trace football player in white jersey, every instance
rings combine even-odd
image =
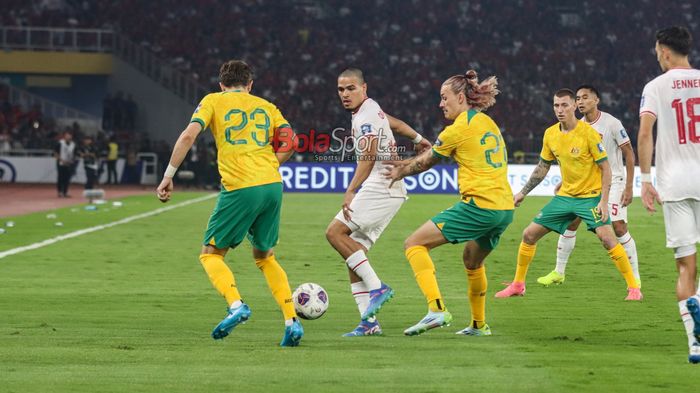
[[[393,183],[382,175],[383,168],[382,161],[389,161],[396,158],[394,153],[395,141],[392,130],[411,139],[419,150],[430,148],[431,144],[405,123],[384,113],[378,104],[367,96],[367,87],[361,70],[351,68],[342,72],[338,78],[338,94],[344,108],[352,113],[352,133],[357,159],[357,167],[345,194],[341,210],[331,222],[326,231],[327,240],[345,260],[349,271],[352,292],[361,315],[361,322],[354,330],[344,335],[349,337],[381,334],[381,328],[375,316],[381,306],[393,296],[393,289],[381,282],[365,254],[377,240],[407,198],[406,188],[402,181]]]
[[[688,57],[692,42],[690,32],[684,27],[671,27],[657,31],[655,50],[660,67],[664,73],[646,84],[643,91],[640,106],[640,127],[638,137],[638,149],[642,181],[642,203],[649,212],[655,212],[654,202],[662,203],[666,233],[666,246],[673,249],[679,274],[676,289],[677,298],[683,323],[688,337],[689,353],[688,362],[700,364],[700,296],[697,292],[696,277],[696,245],[700,240],[700,70],[691,68]],[[652,129],[656,122],[657,133],[655,161],[656,165],[656,183],[652,183],[651,166],[654,147]]]
[[[635,159],[635,155],[628,135],[621,122],[613,116],[598,109],[600,95],[597,89],[590,85],[582,85],[576,89],[576,102],[578,109],[583,116],[582,120],[588,123],[601,135],[612,171],[612,180],[608,206],[613,228],[619,242],[623,245],[630,261],[637,284],[641,286],[638,264],[636,245],[627,228],[627,206],[632,202]],[[556,266],[553,271],[537,280],[541,284],[547,286],[553,284],[562,284],[565,279],[565,269],[576,242],[576,231],[582,220],[578,218],[570,224],[565,233],[561,234],[558,241]]]

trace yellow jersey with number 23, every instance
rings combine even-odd
[[[223,187],[229,191],[282,181],[278,170],[279,164],[272,146],[275,130],[282,128],[291,128],[276,106],[266,100],[242,91],[236,90],[209,94],[203,98],[193,114],[191,121],[199,123],[203,130],[210,126],[218,151],[217,161]]]

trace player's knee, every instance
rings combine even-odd
[[[600,239],[603,245],[606,250],[610,250],[620,243],[619,242],[616,237],[604,235],[605,236],[599,236]]]
[[[527,244],[532,245],[536,243],[537,239],[534,233],[526,228],[523,232],[522,239],[523,242]]]
[[[335,226],[331,224],[332,225],[329,225],[325,232],[326,238],[329,243],[334,244],[337,240],[337,239],[340,234],[340,233]]]
[[[615,234],[617,238],[621,237],[627,233],[627,226],[625,222],[623,221],[614,221],[613,224],[613,229]]]
[[[413,236],[409,236],[404,242],[404,250],[408,250],[407,249],[412,247],[421,245],[417,238]]]

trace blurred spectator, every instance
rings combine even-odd
[[[89,136],[86,136],[83,141],[83,145],[81,146],[80,153],[83,161],[83,165],[86,177],[85,190],[93,189],[97,179],[98,163],[98,150],[93,142],[93,138]]]
[[[55,155],[58,175],[57,184],[58,198],[62,197],[66,198],[70,197],[68,190],[72,176],[73,176],[75,167],[75,152],[76,146],[73,140],[72,134],[68,131],[66,131],[56,145],[55,150]]]
[[[117,173],[116,166],[119,154],[119,146],[116,141],[116,137],[110,137],[108,145],[107,144],[108,149],[106,158],[106,162],[108,174],[107,184],[117,184],[119,181]]]

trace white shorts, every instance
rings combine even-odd
[[[700,201],[689,199],[679,201],[671,201],[662,203],[666,233],[667,248],[677,248],[677,247],[694,245],[700,241]]]
[[[618,221],[623,221],[627,222],[627,207],[621,204],[622,195],[624,191],[625,186],[625,182],[613,182],[611,185],[608,201],[608,208],[611,222]]]
[[[377,240],[406,200],[404,197],[391,197],[386,193],[382,193],[371,191],[364,191],[361,189],[350,204],[351,212],[350,211],[351,219],[349,222],[344,218],[342,209],[334,218],[342,222],[352,230],[350,237],[362,245],[368,250]]]

